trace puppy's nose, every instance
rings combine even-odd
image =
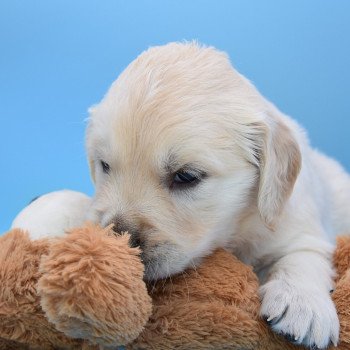
[[[134,248],[134,247],[138,247],[142,248],[144,244],[143,239],[142,241],[140,233],[135,225],[133,225],[120,218],[117,218],[113,220],[113,231],[120,234],[126,232],[131,235],[130,236],[129,245]]]
[[[136,247],[140,247],[142,249],[144,244],[143,243],[142,239],[140,237],[139,233],[135,233],[130,236],[129,243],[130,247],[134,248]]]
[[[130,234],[131,234],[135,231],[135,227],[131,224],[127,222],[121,218],[118,217],[112,220],[114,221],[110,222],[113,224],[113,231],[120,234],[126,232],[127,232]]]

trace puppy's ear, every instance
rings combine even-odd
[[[288,126],[280,119],[268,116],[266,121],[256,123],[255,127],[255,131],[256,142],[253,141],[255,158],[260,172],[259,180],[258,201],[257,203],[261,218],[269,228],[273,229],[282,210],[292,191],[301,167],[301,153],[297,142]]]

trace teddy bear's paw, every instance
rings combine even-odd
[[[312,349],[325,349],[330,343],[337,344],[339,335],[339,322],[336,310],[329,294],[313,286],[303,287],[288,284],[282,280],[271,280],[265,284],[260,288],[260,292],[262,299],[262,304],[260,313],[266,320],[275,332],[282,335],[295,344],[301,344]]]
[[[144,267],[140,259],[138,249],[129,247],[129,237],[125,235],[116,237],[110,228],[101,228],[90,223],[83,227],[75,229],[65,236],[50,243],[49,254],[42,258],[40,269],[42,275],[39,279],[37,289],[41,299],[41,306],[47,318],[56,328],[70,337],[89,340],[93,344],[109,345],[114,346],[127,343],[135,339],[142,331],[152,312],[152,303],[145,284],[142,278]]]

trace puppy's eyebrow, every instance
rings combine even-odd
[[[163,164],[163,170],[166,175],[171,175],[180,170],[190,170],[196,173],[198,173],[198,175],[202,175],[206,174],[206,171],[205,171],[198,166],[198,164],[194,163],[185,163],[185,164],[178,161],[178,160],[174,154],[170,154],[166,159]]]
[[[171,174],[176,172],[181,166],[178,161],[174,154],[169,154],[163,163],[163,169],[165,174]]]

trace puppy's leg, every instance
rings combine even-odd
[[[326,348],[330,342],[337,344],[339,333],[339,322],[336,310],[330,295],[332,288],[332,270],[329,253],[305,249],[291,252],[280,259],[274,264],[269,272],[267,282],[261,286],[260,290],[262,301],[261,314],[271,326],[274,331],[284,335],[293,342],[314,348]]]

